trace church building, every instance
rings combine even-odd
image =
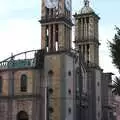
[[[0,62],[0,120],[110,120],[108,116],[112,114],[112,108],[109,110],[104,107],[105,105],[104,99],[109,99],[108,91],[103,95],[108,86],[109,83],[104,81],[110,80],[108,81],[111,82],[112,73],[103,73],[103,69],[100,68],[99,63],[99,22],[100,17],[98,16],[90,6],[88,0],[83,0],[83,6],[78,13],[74,13],[75,24],[73,24],[72,19],[72,0],[42,0],[41,9],[41,18],[39,21],[41,25],[41,50],[33,50],[22,52],[18,54],[14,55]],[[74,43],[72,43],[72,27],[75,26],[75,35]],[[75,49],[72,48],[72,44],[75,44]]]

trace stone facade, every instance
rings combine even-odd
[[[77,118],[76,112],[74,111],[78,110],[76,108],[76,93],[78,89],[78,94],[80,89],[79,83],[80,84],[77,80],[76,82],[76,76],[75,76],[77,72],[76,73],[78,66],[79,68],[79,59],[75,64],[75,58],[78,56],[73,53],[67,52],[60,52],[62,53],[56,52],[58,53],[53,53],[46,55],[45,60],[45,80],[47,80],[48,86],[48,114],[49,119],[58,120],[64,119],[67,120],[72,120],[76,118]],[[52,114],[49,110],[49,107],[52,107],[53,111]],[[51,93],[49,93],[49,89],[51,89],[54,91]],[[49,76],[49,71],[52,71],[52,77],[50,74]],[[78,82],[78,86],[77,84]]]
[[[0,98],[0,105],[1,110],[0,119],[5,120],[17,120],[17,116],[19,112],[24,111],[28,116],[28,120],[33,120],[33,118],[37,118],[35,119],[37,120],[41,117],[42,119],[42,115],[43,113],[40,114],[40,102],[44,101],[44,98],[41,92],[41,97],[40,94],[40,75],[39,70],[29,69],[24,69],[22,70],[2,70],[0,71],[0,75],[2,78],[3,82],[2,89],[3,87],[2,92]],[[24,92],[25,91],[21,91],[21,85],[20,80],[21,82],[21,77],[23,74],[27,76],[27,90]],[[12,72],[12,77],[11,75]],[[39,93],[38,91],[39,88]],[[42,109],[42,104],[41,107]]]
[[[99,44],[100,46],[99,39],[99,20],[100,18],[89,5],[89,1],[87,0],[85,2],[84,0],[84,5],[81,9],[79,13],[75,13],[74,18],[75,16],[75,49],[79,50],[81,53],[86,64],[87,68],[87,82],[88,90],[87,88],[88,100],[88,111],[87,115],[89,120],[98,120],[105,119],[105,120],[110,119],[110,117],[106,117],[106,119],[105,118],[106,113],[103,112],[104,110],[103,106],[106,105],[105,101],[102,99],[105,99],[107,96],[106,102],[110,102],[112,100],[110,100],[112,96],[110,93],[111,93],[111,89],[107,86],[112,82],[111,76],[113,75],[108,73],[103,73],[103,70],[100,68],[99,63]],[[110,112],[107,108],[107,113],[112,114],[113,111],[111,110]],[[112,103],[107,103],[110,104]],[[109,84],[108,82],[109,80]]]
[[[102,90],[101,88],[102,95],[101,96],[102,100],[101,98],[102,102],[102,119],[105,120],[113,120],[113,114],[114,110],[113,105],[114,96],[113,96],[111,88],[108,86],[112,84],[112,76],[111,78],[112,74],[113,73],[103,73],[102,75],[102,79],[101,84],[102,82],[101,86]],[[106,87],[107,86],[109,87]]]
[[[84,1],[84,6],[81,10],[81,12],[75,14],[75,49],[71,49],[71,40],[72,20],[71,16],[72,12],[68,7],[72,8],[69,0],[60,0],[58,4],[58,8],[47,8],[45,5],[45,0],[42,0],[41,21],[40,19],[41,27],[41,50],[36,50],[32,59],[26,59],[27,52],[23,52],[22,54],[25,54],[25,59],[17,60],[14,58],[20,54],[11,56],[9,60],[7,59],[4,61],[0,62],[0,120],[80,120],[108,120],[105,117],[106,110],[103,109],[103,105],[107,105],[104,100],[105,96],[110,97],[109,91],[105,92],[105,90],[108,90],[108,83],[105,82],[109,79],[111,80],[111,74],[105,74],[99,66],[99,35],[98,28],[99,16],[95,14],[95,13],[89,5],[89,1],[87,0]],[[107,101],[108,104],[108,98]]]

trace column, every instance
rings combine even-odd
[[[87,37],[87,22],[85,17],[84,22],[85,22],[84,25],[84,36],[85,40],[89,39]]]
[[[51,27],[52,26],[48,25],[48,44],[49,42],[48,47],[49,51],[51,51]]]
[[[81,45],[81,49],[82,57],[84,57],[83,54],[83,45]]]
[[[84,30],[83,32],[84,28],[82,27],[84,27],[83,23],[83,19],[81,19],[81,37],[82,39],[80,40],[83,40],[84,38],[83,34],[84,36]]]
[[[42,49],[46,47],[46,26],[45,25],[41,25],[41,47]]]
[[[87,57],[87,45],[85,45],[85,58],[86,64],[88,60]]]

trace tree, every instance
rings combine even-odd
[[[112,63],[115,65],[119,72],[120,74],[120,29],[117,27],[115,27],[116,32],[112,42],[108,41],[111,54],[112,59]],[[115,78],[113,81],[113,83],[111,87],[113,88],[112,91],[113,92],[118,95],[120,96],[120,78],[116,77]]]
[[[117,26],[116,29],[115,27],[116,33],[114,37],[112,42],[109,41],[109,46],[111,54],[113,64],[114,64],[119,71],[120,74],[120,30]]]
[[[113,84],[109,87],[112,87],[112,91],[115,95],[119,95],[120,97],[120,78],[116,77],[115,78],[113,81]]]

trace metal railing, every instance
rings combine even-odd
[[[35,67],[35,54],[36,54],[38,50],[32,50],[23,52],[13,55],[12,55],[6,59],[0,62],[0,70],[6,69],[21,68],[31,67]]]

